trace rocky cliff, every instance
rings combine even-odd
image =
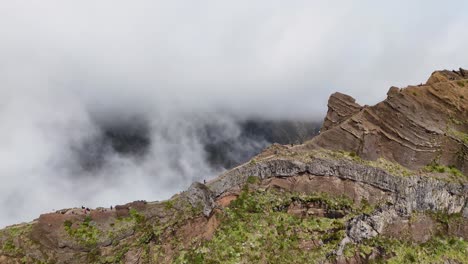
[[[162,202],[137,201],[112,208],[72,208],[42,215],[33,222],[8,227],[0,231],[0,263],[359,263],[378,262],[401,263],[468,263],[468,150],[468,75],[466,70],[439,71],[432,74],[427,83],[402,89],[394,87],[390,88],[387,99],[375,106],[359,106],[351,96],[335,93],[329,98],[329,109],[320,134],[311,140],[297,145],[273,144],[253,159],[204,184],[195,182],[188,190]]]
[[[426,83],[401,89],[396,87],[390,87],[385,100],[373,106],[359,107],[353,98],[340,94],[333,94],[329,101],[329,110],[323,126],[321,137],[315,137],[313,144],[324,148],[354,152],[365,159],[374,160],[380,157],[399,163],[411,169],[418,169],[432,162],[448,166],[454,165],[463,172],[468,174],[468,138],[466,132],[468,128],[468,93],[467,70],[460,69],[459,71],[440,71],[434,72]]]

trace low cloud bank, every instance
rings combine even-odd
[[[405,1],[348,3],[343,1],[297,1],[292,3],[281,1],[237,1],[230,3],[214,1],[188,3],[184,1],[76,1],[49,0],[45,1],[11,1],[0,6],[0,203],[2,210],[0,226],[31,219],[46,211],[73,206],[108,206],[137,199],[153,200],[166,198],[189,185],[192,181],[212,177],[221,171],[223,166],[212,166],[217,158],[208,156],[207,143],[213,142],[245,152],[233,152],[232,160],[241,160],[270,143],[268,139],[245,135],[245,125],[250,120],[286,120],[319,121],[325,115],[327,98],[332,92],[339,91],[353,95],[361,104],[372,104],[383,98],[388,87],[420,83],[435,69],[466,67],[468,39],[466,32],[468,2],[453,1],[442,6],[437,1]]]

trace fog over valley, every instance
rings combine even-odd
[[[338,91],[351,95],[361,104],[373,104],[382,99],[389,87],[423,83],[434,69],[457,69],[468,62],[468,53],[462,52],[468,44],[466,2],[453,0],[455,8],[442,10],[436,1],[393,1],[376,5],[373,1],[363,1],[359,6],[345,1],[237,1],[229,3],[216,1],[193,2],[183,1],[69,1],[47,0],[43,1],[6,1],[0,4],[0,189],[0,227],[34,219],[42,213],[69,207],[107,207],[136,200],[162,200],[184,190],[194,181],[208,180],[246,161],[274,142],[299,144],[317,134],[327,110],[327,99],[331,93]]]

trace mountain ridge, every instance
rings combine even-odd
[[[468,252],[468,141],[468,75],[466,69],[457,71],[435,71],[425,84],[403,88],[391,87],[384,101],[373,106],[359,106],[352,97],[339,93],[332,94],[328,104],[329,108],[319,135],[302,144],[290,145],[273,144],[248,162],[238,166],[205,183],[193,183],[188,190],[162,202],[137,201],[112,208],[81,209],[73,208],[42,215],[33,222],[9,227],[0,231],[0,263],[221,263],[291,263],[365,263],[376,261],[399,263],[405,262],[465,263]]]

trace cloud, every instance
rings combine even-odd
[[[217,126],[217,137],[236,140],[240,134],[239,121],[251,118],[319,120],[325,115],[327,98],[332,92],[341,91],[356,97],[360,103],[372,104],[382,99],[390,85],[401,86],[423,82],[434,69],[466,67],[468,38],[465,32],[467,3],[459,1],[446,2],[442,8],[437,1],[392,1],[388,2],[362,1],[355,3],[344,1],[242,1],[229,2],[211,1],[196,2],[178,1],[68,1],[49,0],[45,1],[12,1],[0,4],[0,203],[4,209],[0,225],[31,219],[43,211],[85,204],[92,206],[107,206],[136,199],[163,199],[184,188],[192,181],[214,176],[219,172],[206,164],[203,131],[206,126]],[[138,127],[137,119],[142,119],[147,126],[151,145],[144,157],[125,156],[108,149],[109,145],[98,140],[107,127],[115,125]],[[80,151],[102,153],[105,161],[99,170],[85,171],[80,164]],[[104,147],[87,148],[87,142],[101,142]],[[264,142],[243,142],[247,148]]]

